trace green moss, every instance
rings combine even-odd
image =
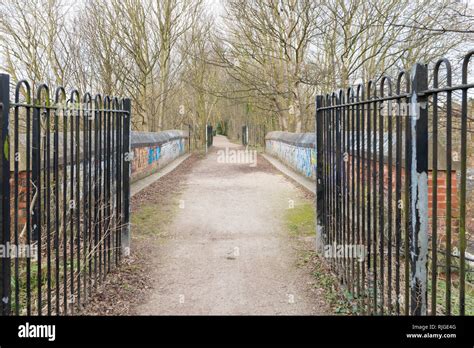
[[[474,315],[474,288],[471,284],[466,282],[465,291],[465,315],[472,316]],[[438,279],[437,284],[437,291],[436,295],[437,299],[437,308],[443,313],[445,312],[446,296],[446,281],[443,279]],[[459,315],[459,281],[453,280],[451,287],[451,315]],[[428,281],[428,296],[430,296],[431,290],[431,281]]]
[[[19,308],[18,308],[20,315],[26,314],[27,292],[27,274],[26,259],[19,259],[18,288],[18,296]],[[38,275],[39,265],[36,261],[31,261],[30,266],[30,285],[31,307],[32,314],[37,313],[37,307],[36,302],[38,291],[38,287],[39,279]],[[44,306],[47,300],[47,262],[44,256],[41,265],[41,286]],[[12,269],[11,281],[12,307],[12,312],[16,313],[16,305],[14,297],[16,292],[16,284],[14,270]],[[51,292],[54,293],[56,287],[55,266],[52,260],[51,267]],[[76,272],[76,268],[75,259],[71,261],[69,258],[66,265],[67,269],[67,279],[69,280],[71,265],[71,262]],[[59,284],[62,285],[64,277],[64,271],[63,262],[62,259],[59,268]],[[85,267],[82,263],[82,269],[84,269],[84,273],[88,272],[87,262]],[[63,290],[61,288],[61,296]]]
[[[300,237],[311,236],[315,236],[315,213],[313,204],[304,202],[306,203],[296,203],[294,207],[287,209],[285,220],[289,231],[292,236]]]
[[[298,248],[297,261],[297,267],[311,266],[311,273],[314,280],[314,287],[321,290],[325,301],[329,304],[335,314],[351,315],[359,313],[355,304],[351,300],[350,295],[340,287],[337,279],[326,264],[324,259],[320,258],[315,251],[302,245]],[[293,208],[287,209],[285,216],[286,224],[289,232],[292,237],[315,237],[315,210],[312,202],[302,201],[304,202],[296,202]]]
[[[167,205],[165,206],[157,204],[149,204],[142,206],[135,212],[131,215],[131,219],[132,225],[141,235],[145,235],[147,236],[155,234],[156,235],[160,235],[163,231],[164,226],[169,223],[170,223],[175,214],[177,210],[177,206]]]

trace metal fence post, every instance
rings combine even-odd
[[[412,93],[410,101],[410,128],[406,131],[412,146],[408,150],[408,167],[406,171],[410,178],[409,183],[409,225],[410,265],[410,315],[427,315],[427,278],[428,234],[428,111],[427,96],[423,94],[428,88],[428,81],[427,66],[418,63],[413,66],[412,73]]]
[[[242,145],[247,146],[249,143],[249,129],[248,125],[244,125],[243,127],[242,125]]]
[[[131,166],[130,164],[133,158],[131,147],[130,134],[131,136],[131,100],[127,98],[123,102],[123,106],[125,111],[123,121],[123,142],[122,146],[123,160],[123,166],[122,168],[123,172],[122,176],[123,180],[123,218],[121,236],[121,247],[123,255],[126,257],[130,255],[130,241],[131,237],[130,214],[130,188]]]
[[[9,112],[10,76],[6,74],[0,74],[0,143],[1,147],[0,162],[0,242],[5,250],[10,242],[10,163],[9,140]],[[0,258],[1,270],[0,277],[1,315],[9,315],[11,310],[11,269],[10,256],[7,254]]]
[[[191,151],[191,124],[188,124],[188,153],[192,152]]]
[[[246,129],[246,134],[245,139],[246,137],[246,144],[244,145],[248,145],[249,143],[249,127],[247,124]]]
[[[324,192],[323,181],[323,111],[318,109],[322,107],[323,96],[319,95],[316,98],[316,121],[315,119],[316,129],[315,133],[316,137],[316,212],[316,250],[322,254],[325,237],[324,222],[324,201],[323,192]]]

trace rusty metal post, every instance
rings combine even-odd
[[[131,166],[131,161],[133,158],[133,154],[131,148],[130,133],[131,135],[131,100],[127,98],[123,103],[123,107],[125,111],[123,121],[123,145],[122,152],[124,157],[123,160],[122,172],[123,184],[123,216],[121,236],[121,247],[123,255],[126,257],[130,255],[131,228],[130,219],[130,188]]]
[[[410,126],[407,130],[407,135],[412,147],[408,149],[408,166],[406,170],[409,177],[409,223],[410,267],[410,315],[427,315],[427,274],[428,252],[428,108],[427,97],[424,93],[428,88],[428,81],[427,66],[418,63],[413,66],[412,73],[412,93],[410,101]]]

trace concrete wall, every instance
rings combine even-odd
[[[132,182],[149,175],[157,171],[188,151],[188,133],[180,130],[173,130],[154,133],[148,132],[132,132],[131,139],[131,144],[133,153],[132,168]]]
[[[316,180],[316,160],[315,137],[315,133],[294,133],[275,131],[267,134],[265,138],[265,143],[266,153],[267,153],[275,157],[296,171],[309,178]]]

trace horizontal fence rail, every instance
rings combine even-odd
[[[441,58],[430,71],[427,65],[416,64],[410,72],[402,71],[394,81],[388,76],[316,98],[317,196],[318,249],[329,259],[332,268],[351,295],[359,312],[367,314],[394,315],[474,315],[473,253],[474,215],[474,199],[467,193],[468,167],[474,169],[474,100],[469,91],[474,85],[469,82],[469,63],[474,51],[470,51],[464,58],[460,72],[462,81],[457,85],[452,84],[452,72],[449,60]]]
[[[60,87],[53,92],[45,83],[34,88],[25,80],[19,81],[14,90],[10,92],[9,76],[2,74],[0,78],[0,100],[3,105],[1,117],[2,126],[2,149],[0,186],[2,190],[1,223],[1,241],[11,253],[2,257],[1,291],[3,300],[2,315],[65,315],[80,311],[89,300],[93,291],[105,278],[106,274],[119,264],[122,256],[129,253],[130,221],[129,209],[130,189],[130,128],[131,100],[85,93],[82,97],[76,89],[67,95],[64,88]],[[10,101],[12,93],[14,102]]]

